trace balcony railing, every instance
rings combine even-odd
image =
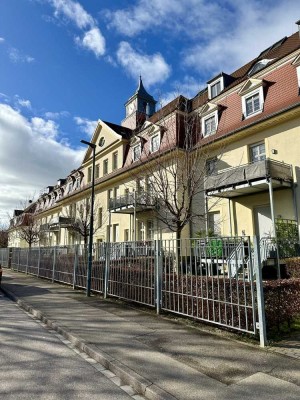
[[[155,204],[155,199],[154,195],[146,192],[139,193],[135,192],[136,193],[132,192],[125,195],[110,199],[109,202],[109,209],[112,210],[120,209],[125,208],[145,208],[143,209],[149,208],[153,208]]]
[[[286,182],[292,182],[292,169],[291,165],[269,159],[263,160],[220,171],[216,174],[207,176],[204,184],[206,192],[212,191],[245,183],[254,181],[265,178],[270,178]]]

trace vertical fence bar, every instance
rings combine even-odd
[[[29,252],[30,248],[28,248],[27,251],[27,256],[26,267],[25,272],[26,270],[26,274],[28,274],[29,258]]]
[[[264,296],[263,289],[262,274],[260,254],[259,241],[258,237],[254,235],[254,255],[255,259],[256,277],[257,296],[258,310],[259,331],[260,341],[260,346],[264,348],[267,344],[266,326],[265,311]]]
[[[53,261],[52,276],[52,283],[54,282],[55,274],[56,258],[56,247],[54,247],[53,250]]]
[[[156,308],[157,314],[160,314],[162,305],[162,266],[163,262],[162,257],[162,245],[161,240],[155,240],[155,283],[156,297],[155,295],[156,301]]]
[[[105,262],[104,281],[104,298],[107,298],[108,292],[109,275],[110,259],[110,242],[106,242],[105,257]]]
[[[78,246],[80,245],[76,244],[75,247],[74,258],[73,275],[73,290],[75,290],[76,286],[76,278],[78,263]]]
[[[39,277],[40,270],[41,254],[41,247],[39,247],[38,254],[38,260],[37,273],[37,277]]]

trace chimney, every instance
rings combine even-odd
[[[294,23],[297,25],[298,25],[299,39],[300,37],[300,20],[298,20],[298,21]]]

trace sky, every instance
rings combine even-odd
[[[162,105],[181,94],[191,98],[206,86],[206,82],[220,72],[231,73],[282,37],[292,35],[297,29],[295,23],[300,17],[299,0],[100,0],[0,0],[0,225],[17,208],[38,195],[43,188],[56,183],[57,179],[66,177],[72,169],[79,167],[86,149],[79,143],[81,139],[89,140],[98,119],[120,124],[125,115],[124,103],[135,92],[140,74],[147,90]]]

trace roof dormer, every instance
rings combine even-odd
[[[208,95],[209,99],[211,99],[217,96],[228,86],[232,83],[234,79],[232,76],[222,72],[221,73],[209,81],[207,82],[208,86]]]

